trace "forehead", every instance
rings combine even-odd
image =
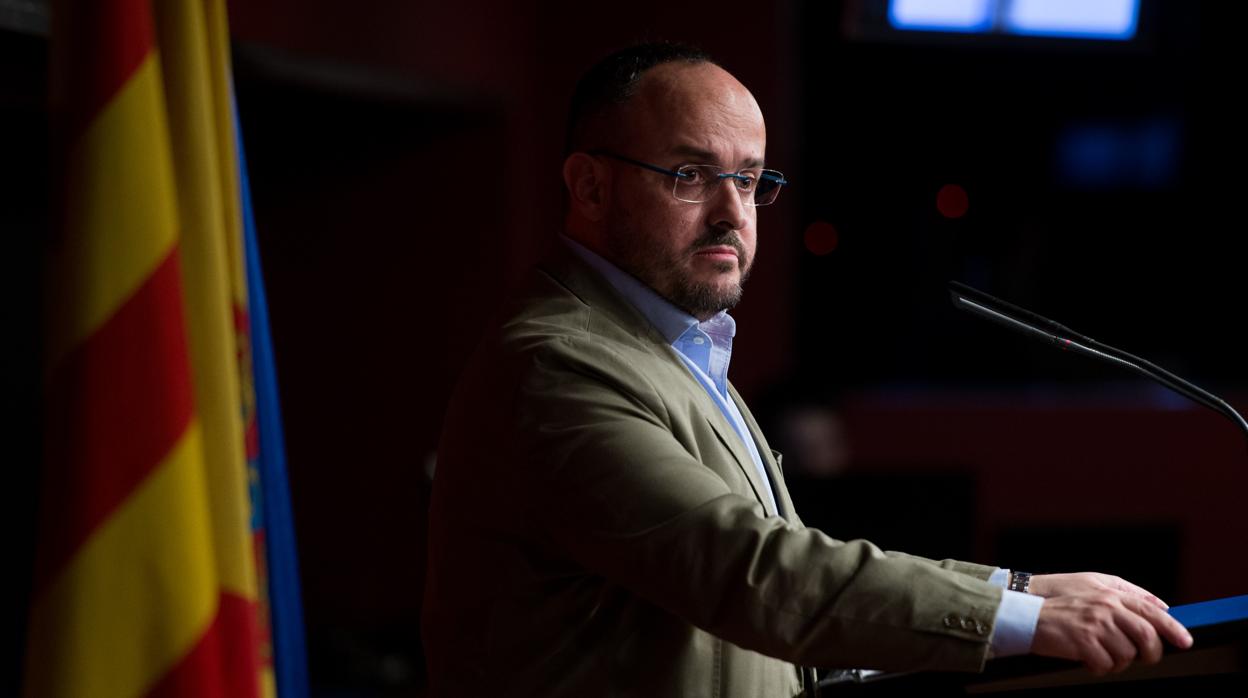
[[[681,151],[698,150],[714,154],[725,161],[761,160],[765,149],[765,125],[761,111],[753,97],[744,86],[722,68],[708,63],[692,64],[670,63],[653,68],[644,75],[630,106],[633,140],[649,154],[664,155]]]

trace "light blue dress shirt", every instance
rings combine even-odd
[[[739,410],[728,393],[727,375],[736,328],[735,320],[724,311],[702,322],[675,306],[641,281],[575,241],[561,237],[573,252],[607,280],[616,291],[656,328],[707,392],[744,443],[764,485],[768,514],[778,515],[771,483],[755,443]],[[998,657],[1024,654],[1030,651],[1043,597],[1008,590],[1009,570],[997,568],[988,580],[1004,589],[990,641],[991,656]]]

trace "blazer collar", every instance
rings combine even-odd
[[[570,292],[591,309],[587,330],[611,334],[622,331],[644,343],[668,344],[661,333],[630,303],[619,294],[605,278],[570,250],[561,238],[553,246],[546,258],[538,267]]]

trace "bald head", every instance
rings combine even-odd
[[[708,54],[692,46],[669,42],[652,42],[631,46],[615,52],[601,60],[587,71],[578,82],[573,93],[568,117],[565,146],[565,154],[603,147],[619,124],[619,108],[633,98],[643,77],[655,67],[671,64],[685,64],[689,65],[714,62]]]
[[[669,63],[654,68],[640,79],[635,96],[617,110],[618,120],[606,146],[631,152],[649,153],[668,148],[682,149],[673,155],[702,155],[716,152],[714,145],[726,147],[746,133],[765,146],[765,126],[762,112],[751,93],[735,77],[719,66],[711,63]],[[750,164],[761,165],[762,153],[758,152],[759,162]]]

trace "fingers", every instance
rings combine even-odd
[[[1139,660],[1148,664],[1154,664],[1161,660],[1163,649],[1162,641],[1156,629],[1150,620],[1142,615],[1133,614],[1121,620],[1120,628],[1133,644],[1138,653]],[[1146,605],[1145,608],[1154,608]]]
[[[1094,640],[1081,653],[1084,663],[1091,672],[1097,675],[1122,672],[1137,660],[1150,664],[1155,663],[1161,659],[1163,648],[1161,639],[1153,622],[1161,622],[1156,618],[1147,618],[1144,613],[1160,613],[1159,609],[1139,598],[1128,601],[1122,598],[1116,603],[1107,599],[1107,606],[1102,609],[1109,612],[1100,625],[1100,631],[1090,637]]]
[[[1116,673],[1125,670],[1137,656],[1138,651],[1135,643],[1122,626],[1130,624],[1119,618],[1119,626],[1116,630],[1104,633],[1100,638],[1102,646],[1110,658],[1110,664],[1107,670]]]
[[[1099,636],[1099,648],[1093,648],[1084,656],[1085,664],[1094,674],[1125,671],[1136,659],[1147,664],[1155,664],[1161,660],[1164,650],[1162,637],[1177,647],[1186,648],[1192,645],[1190,633],[1179,623],[1156,605],[1139,596],[1123,598],[1123,604],[1115,614],[1113,628]]]
[[[1130,609],[1145,619],[1168,643],[1185,650],[1193,645],[1193,639],[1189,631],[1180,623],[1166,612],[1151,604],[1138,603]]]
[[[1143,596],[1101,586],[1101,591],[1050,598],[1043,603],[1033,642],[1033,652],[1044,655],[1077,659],[1096,675],[1123,671],[1136,661],[1152,664],[1161,660],[1164,652],[1163,640],[1181,648],[1192,646],[1191,634],[1163,609]]]
[[[1107,652],[1113,659],[1112,672],[1123,671],[1135,659],[1147,664],[1154,664],[1160,661],[1164,651],[1163,638],[1174,646],[1186,649],[1192,645],[1193,640],[1189,632],[1176,620],[1155,604],[1141,596],[1137,595],[1125,599],[1122,612],[1116,620],[1116,624],[1121,634],[1114,634],[1102,640]],[[1129,642],[1131,647],[1124,646],[1123,641]]]
[[[1093,641],[1078,653],[1088,671],[1097,676],[1101,676],[1113,670],[1115,662],[1110,652],[1099,641]]]

